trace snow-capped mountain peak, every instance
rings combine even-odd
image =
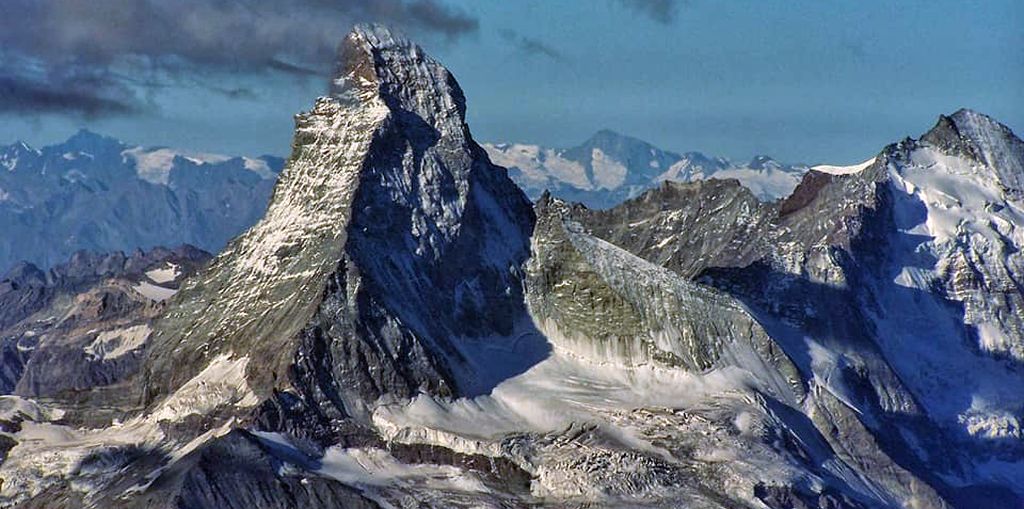
[[[1024,497],[1022,377],[1022,211],[994,164],[1014,155],[1020,140],[981,119],[955,113],[922,139],[895,143],[864,164],[806,171],[797,190],[782,202],[762,201],[729,174],[768,184],[804,171],[758,157],[747,166],[678,154],[667,168],[654,147],[605,131],[576,149],[556,150],[523,145],[492,145],[491,158],[523,161],[520,171],[594,192],[642,193],[607,211],[573,205],[545,190],[535,208],[468,133],[463,94],[449,72],[412,43],[382,27],[360,25],[344,41],[330,94],[297,116],[292,152],[263,218],[197,274],[177,284],[190,265],[186,256],[141,262],[119,292],[93,293],[73,312],[79,339],[54,345],[52,311],[77,297],[53,295],[27,307],[47,273],[22,265],[0,281],[0,298],[22,309],[10,334],[0,335],[3,359],[20,361],[29,379],[4,368],[0,377],[47,399],[0,398],[0,505],[115,507],[506,507],[537,506],[935,508],[1016,507]],[[44,152],[57,166],[64,186],[87,185],[90,158]],[[179,165],[206,172],[214,162],[171,154],[175,166],[166,185],[135,179],[141,189],[174,189]],[[119,323],[91,331],[89,318],[140,301],[146,312],[112,315]],[[104,369],[73,381],[58,369],[78,364]],[[260,180],[244,159],[233,159],[238,178]],[[111,263],[78,256],[70,266],[102,267]],[[685,183],[663,178],[669,174],[709,177]],[[638,175],[665,181],[649,190]]]
[[[748,168],[756,170],[778,170],[782,168],[782,165],[769,156],[765,155],[758,155],[753,157],[747,165]]]
[[[115,138],[99,134],[85,128],[81,128],[64,142],[65,147],[69,152],[73,151],[94,154],[99,154],[105,152],[119,149],[124,146],[123,142]]]
[[[351,415],[362,415],[382,393],[408,396],[419,390],[443,394],[477,390],[474,374],[450,342],[456,337],[507,334],[521,307],[521,285],[514,279],[527,255],[531,210],[527,200],[501,169],[490,164],[470,136],[464,120],[465,104],[461,90],[449,72],[410,41],[379,26],[359,26],[344,39],[330,97],[319,98],[311,111],[297,116],[293,155],[281,175],[264,218],[221,253],[209,269],[182,290],[178,307],[154,327],[154,345],[147,399],[154,402],[187,386],[189,379],[224,356],[253,359],[246,376],[257,393],[266,398],[276,390],[298,391],[301,397],[320,398],[303,392],[307,381],[291,368],[312,337],[304,329],[330,335],[375,368],[338,374],[334,403],[309,401],[310,405],[330,404]],[[339,352],[338,366],[357,360]],[[266,367],[275,366],[281,377],[271,377]],[[308,377],[336,376],[309,372]],[[263,315],[258,324],[249,317]]]
[[[921,138],[922,142],[935,147],[948,155],[971,158],[988,170],[993,177],[1016,199],[1024,199],[1024,143],[1006,126],[983,114],[967,109],[962,109],[949,116],[942,115],[935,126]]]
[[[555,149],[525,144],[483,144],[491,159],[497,164],[508,167],[512,178],[535,200],[545,189],[566,200],[580,202],[595,208],[608,208],[667,181],[686,182],[710,178],[736,178],[762,200],[772,201],[788,194],[795,187],[806,167],[782,164],[766,156],[755,157],[749,164],[736,164],[723,157],[710,157],[695,151],[680,154],[660,149],[639,139],[603,129],[578,146],[566,149]]]

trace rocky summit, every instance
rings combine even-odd
[[[784,200],[764,201],[735,179],[666,181],[615,207],[597,210],[544,193],[534,205],[472,137],[465,121],[466,99],[451,73],[416,45],[380,26],[359,26],[343,40],[329,94],[297,117],[293,146],[264,217],[207,264],[186,250],[79,262],[83,283],[21,265],[0,281],[0,302],[13,303],[0,317],[5,344],[0,405],[0,507],[190,508],[397,507],[994,508],[1024,504],[1024,319],[1022,295],[1024,144],[1005,125],[966,109],[944,117],[926,135],[892,144],[864,165],[810,168]],[[142,306],[107,288],[127,286],[161,303]],[[90,293],[69,303],[65,286]],[[766,169],[778,163],[759,157],[748,166]],[[608,133],[594,147],[616,145]]]

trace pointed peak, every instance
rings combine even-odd
[[[0,277],[0,281],[12,282],[20,286],[44,286],[46,278],[45,273],[36,265],[27,261],[21,261],[16,264]]]
[[[385,25],[377,23],[362,23],[354,26],[348,37],[359,41],[366,46],[368,50],[375,49],[379,50],[387,48],[400,48],[406,50],[411,50],[418,47],[402,34]]]
[[[87,128],[81,127],[70,137],[67,141],[80,140],[105,139],[106,137]]]
[[[1013,134],[1010,129],[989,116],[966,108],[962,108],[950,115],[940,115],[934,127],[922,136],[922,140],[938,145],[950,144],[954,139],[959,138],[971,141],[977,141],[982,138],[995,134],[1002,135]]]
[[[539,208],[543,208],[549,205],[554,198],[549,189],[545,188],[541,195],[537,200],[536,205]]]
[[[748,164],[749,168],[757,170],[776,169],[782,168],[780,163],[779,163],[771,157],[766,155],[755,155]]]
[[[920,144],[947,154],[972,160],[991,171],[1003,186],[1018,197],[1024,197],[1024,142],[1013,133],[1011,129],[988,116],[968,109],[961,109],[949,116],[941,114],[935,126],[920,138]],[[904,142],[896,147],[909,146]]]
[[[602,128],[595,133],[591,138],[621,138],[636,139],[617,132],[611,129],[606,128]]]
[[[125,146],[121,141],[115,138],[99,134],[86,128],[80,128],[77,132],[66,140],[63,145],[67,148],[87,152],[99,152],[97,149],[113,147],[118,148]]]
[[[962,108],[951,115],[940,115],[935,126],[921,137],[921,142],[934,146],[948,153],[965,155],[991,165],[997,165],[997,160],[1020,151],[1021,141],[1009,128],[988,116],[966,108]]]
[[[960,134],[969,138],[977,142],[980,139],[993,134],[1002,135],[1012,135],[1012,131],[1006,126],[987,115],[965,108],[961,108],[954,113],[949,117],[950,121],[955,125]]]
[[[566,153],[571,157],[581,161],[589,161],[593,151],[597,149],[616,160],[626,163],[630,162],[647,166],[648,161],[659,160],[662,165],[666,165],[683,157],[675,153],[663,150],[644,140],[608,129],[601,129],[580,145],[567,150]]]
[[[652,146],[641,139],[619,133],[610,129],[605,128],[598,131],[583,143],[584,146],[598,146],[596,147],[609,146],[640,145],[647,147]]]
[[[331,82],[330,95],[341,103],[379,101],[394,111],[403,111],[415,114],[436,129],[461,128],[465,112],[465,99],[462,91],[449,71],[410,40],[382,25],[356,25],[345,38],[340,46],[334,77]]]

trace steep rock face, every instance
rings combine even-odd
[[[383,30],[365,27],[346,37],[331,97],[320,99],[312,112],[298,116],[294,149],[264,219],[228,247],[203,274],[189,282],[166,317],[155,325],[154,348],[147,366],[148,401],[155,401],[175,390],[220,356],[249,359],[247,375],[259,395],[270,398],[273,389],[291,391],[307,406],[329,408],[321,418],[361,415],[382,395],[404,398],[422,391],[450,396],[473,391],[473,374],[459,372],[466,369],[452,341],[459,336],[480,337],[509,334],[516,316],[523,313],[517,273],[527,256],[532,214],[526,198],[473,141],[464,122],[465,99],[450,73],[414,45]]]
[[[737,180],[712,180],[687,183],[665,182],[657,188],[609,210],[576,209],[573,214],[596,236],[687,277],[693,277],[708,267],[744,266],[764,256],[769,250],[766,232],[770,230],[769,224],[776,214],[776,206],[761,202]]]
[[[932,239],[921,239],[914,248],[927,250],[935,259],[932,267],[910,264],[903,266],[897,278],[897,284],[924,289],[939,285],[948,299],[963,304],[963,322],[974,329],[972,334],[979,349],[997,356],[1005,356],[1019,363],[1024,361],[1024,257],[1020,250],[1024,243],[1024,143],[1006,127],[985,116],[969,110],[961,110],[949,117],[941,117],[939,123],[917,143],[908,143],[894,150],[890,158],[897,169],[894,179],[898,228],[908,235],[927,235]]]
[[[265,218],[170,299],[167,312],[155,323],[143,373],[113,401],[109,390],[80,404],[118,406],[140,385],[146,410],[89,430],[80,415],[29,411],[29,401],[3,399],[21,430],[10,434],[14,446],[0,469],[4,502],[116,507],[253,504],[258,506],[360,504],[369,499],[393,506],[411,498],[432,507],[594,504],[662,506],[684,502],[707,507],[758,507],[768,485],[776,488],[771,496],[867,505],[880,499],[848,477],[827,442],[795,410],[804,394],[796,368],[738,300],[692,283],[576,229],[563,205],[543,209],[538,233],[530,205],[499,168],[491,166],[464,129],[462,96],[448,72],[408,43],[376,28],[358,28],[345,42],[345,57],[332,95],[298,118],[295,148]],[[61,433],[62,440],[31,440],[46,430]],[[564,284],[579,275],[577,289]]]
[[[83,130],[62,143],[35,149],[21,143],[0,148],[0,227],[5,233],[0,239],[0,271],[5,271],[18,262],[29,261],[45,270],[68,259],[75,251],[114,252],[186,243],[214,252],[261,217],[282,162],[274,157],[249,158],[187,153],[166,148],[131,147],[116,139]]]
[[[716,290],[695,284],[582,231],[565,203],[545,195],[538,203],[531,258],[526,268],[527,303],[534,322],[551,346],[551,352],[524,372],[501,382],[487,395],[444,402],[426,396],[379,407],[372,417],[377,430],[391,443],[426,443],[513,461],[533,478],[530,493],[538,503],[652,507],[760,507],[764,486],[775,486],[779,498],[833,501],[840,507],[866,507],[891,501],[859,484],[825,439],[797,409],[806,396],[798,369],[741,303]],[[497,346],[504,358],[522,354],[518,344]],[[532,502],[531,497],[518,497],[520,505]],[[524,334],[517,343],[531,343]]]
[[[528,284],[532,316],[555,346],[595,362],[617,364],[627,367],[652,364],[694,372],[705,372],[717,367],[738,366],[755,373],[772,373],[762,380],[779,397],[792,402],[798,399],[802,389],[796,368],[739,303],[724,295],[682,279],[667,270],[656,268],[618,248],[583,232],[581,227],[570,219],[567,204],[545,197],[539,202],[538,224],[534,240],[534,254],[528,270]],[[764,365],[746,365],[753,358]]]

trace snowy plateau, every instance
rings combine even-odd
[[[693,153],[677,156],[607,131],[573,149],[476,144],[465,121],[466,99],[453,76],[418,46],[381,26],[357,26],[343,41],[329,94],[297,116],[293,144],[263,215],[214,257],[190,246],[106,255],[75,254],[65,263],[18,264],[0,280],[0,507],[172,508],[645,507],[730,508],[1016,508],[1024,505],[1024,146],[1009,128],[971,109],[944,115],[924,135],[891,144],[853,166],[787,167],[762,156],[743,166]],[[0,162],[19,175],[23,158],[41,158],[40,168],[100,156],[100,144],[122,159],[139,189],[174,187],[185,170],[235,171],[238,182],[272,182],[273,161],[172,156],[161,149],[133,149],[85,134],[51,154],[20,145],[7,148]],[[1,202],[25,205],[0,172]],[[58,178],[81,178],[68,168]]]

